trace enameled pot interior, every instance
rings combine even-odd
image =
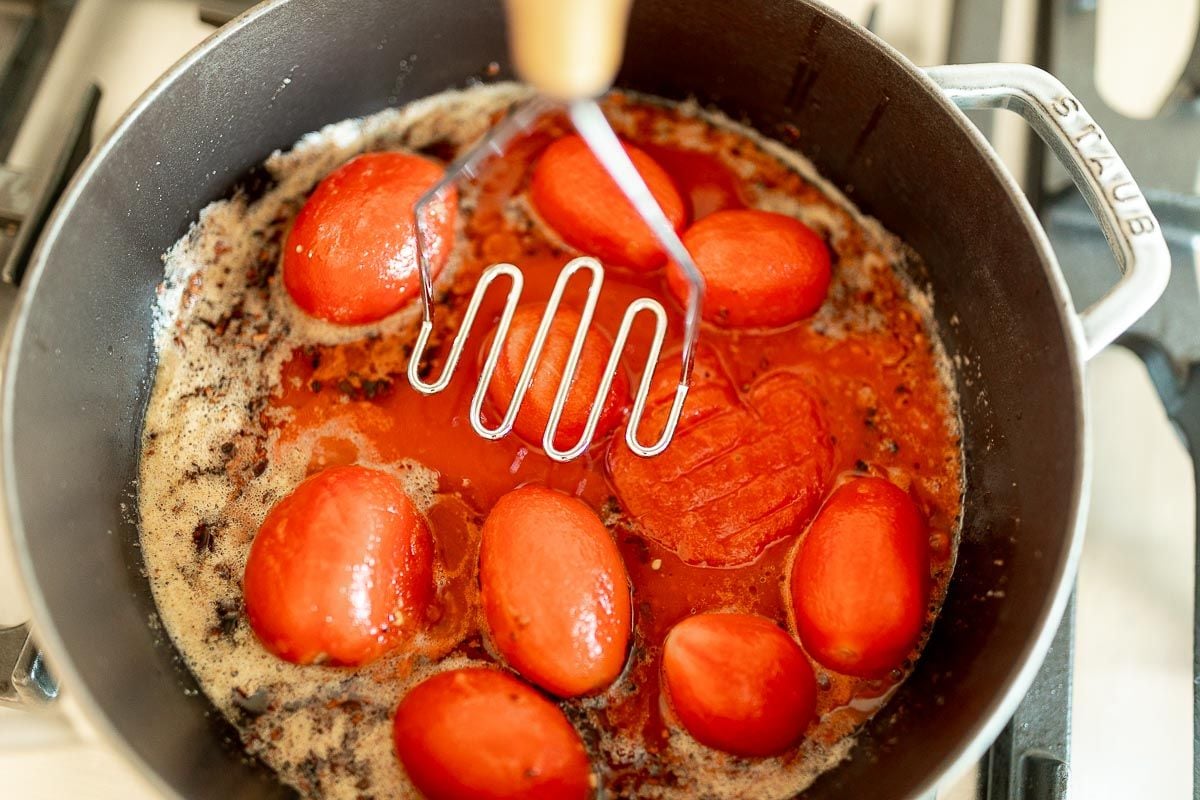
[[[154,609],[137,550],[135,477],[141,419],[153,374],[150,314],[165,252],[211,200],[224,196],[275,148],[287,148],[308,130],[476,80],[496,61],[507,75],[500,4],[492,0],[364,0],[350,14],[336,3],[280,1],[225,32],[162,85],[104,148],[60,210],[31,274],[7,389],[6,423],[10,518],[29,559],[45,637],[75,693],[90,701],[168,789],[193,798],[262,798],[286,794],[269,773],[243,758],[231,730],[200,694],[162,630],[147,623]],[[864,732],[851,760],[817,782],[806,797],[900,798],[928,784],[976,734],[1005,691],[1040,630],[1066,558],[1080,490],[1077,368],[1041,255],[1024,218],[991,163],[933,90],[860,28],[800,0],[659,0],[636,3],[621,85],[671,98],[695,97],[801,150],[854,201],[921,252],[928,270],[912,277],[933,287],[940,333],[959,361],[968,485],[963,539],[948,601],[915,674]]]

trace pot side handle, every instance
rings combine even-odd
[[[1105,295],[1079,314],[1085,358],[1089,359],[1123,333],[1155,303],[1165,289],[1170,272],[1170,256],[1161,228],[1130,172],[1092,117],[1058,79],[1037,67],[1021,64],[975,64],[929,68],[926,73],[960,109],[1009,109],[1021,115],[1066,168],[1097,219],[1121,269],[1122,277]]]
[[[14,627],[0,628],[0,706],[30,707],[50,702],[56,698],[59,690],[57,682],[47,669],[42,655],[32,640],[28,623]]]

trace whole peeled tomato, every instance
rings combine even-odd
[[[782,214],[747,209],[718,211],[695,223],[683,234],[683,242],[707,282],[702,311],[704,320],[723,327],[738,328],[779,327],[810,316],[823,304],[831,279],[831,259],[825,241],[802,222]],[[687,287],[682,270],[672,262],[667,272],[669,289],[681,303],[686,302]]]
[[[283,252],[283,283],[294,302],[308,315],[340,325],[370,324],[395,312],[416,296],[419,289],[415,244],[414,206],[419,197],[443,176],[443,168],[423,157],[397,152],[360,154],[332,172],[320,182],[299,212],[285,242]],[[431,205],[426,221],[426,250],[435,277],[447,260],[453,241],[458,196],[451,190]]]
[[[675,146],[649,144],[643,146],[647,153],[668,173],[687,202],[692,220],[696,221],[718,211],[745,207],[740,181],[731,168],[724,164],[718,156]]]
[[[671,708],[685,729],[701,744],[736,755],[748,757],[766,757],[780,754],[799,743],[815,712],[816,687],[814,675],[806,655],[787,633],[765,617],[730,613],[708,613],[689,617],[670,629],[662,649],[662,677]]]
[[[807,651],[820,663],[839,672],[860,677],[878,677],[899,666],[915,646],[925,621],[929,592],[930,556],[925,522],[909,495],[887,480],[871,477],[853,479],[835,490],[802,539],[792,569],[790,591],[798,634]]]
[[[552,322],[529,387],[513,428],[524,439],[541,446],[554,402],[581,318],[579,313],[560,307]],[[554,443],[560,450],[576,446],[583,433],[605,370],[613,341],[593,324],[584,341],[577,370],[560,417]],[[544,303],[520,306],[513,316],[488,393],[492,403],[506,410],[514,393],[545,310]],[[618,369],[602,406],[593,441],[599,441],[620,423],[625,409],[630,403],[629,382],[623,370]]]
[[[336,466],[309,477],[271,509],[253,541],[244,574],[245,609],[252,628],[264,646],[278,657],[297,664],[321,663],[352,666],[368,663],[402,642],[423,624],[425,611],[432,595],[432,544],[429,529],[397,479],[388,473],[359,466]]]
[[[530,188],[530,197],[537,212],[565,241],[585,254],[594,256],[609,266],[621,266],[644,272],[656,269],[665,263],[666,256],[649,228],[581,138],[572,134],[557,140],[544,151],[535,166]],[[624,144],[624,149],[676,232],[682,230],[686,219],[685,202],[669,175],[647,153],[632,145]]]
[[[414,787],[431,800],[506,800],[526,797],[532,800],[581,800],[592,795],[590,765],[581,740],[569,721],[556,706],[527,685],[498,670],[479,667],[442,672],[417,685],[403,698],[394,716],[393,735],[397,755]]]
[[[618,549],[595,512],[579,500],[545,487],[527,486],[508,492],[497,502],[484,522],[481,536],[480,569],[481,597],[491,641],[507,663],[526,679],[561,697],[577,696],[600,690],[618,677],[625,662],[631,627],[631,604],[628,577]]]

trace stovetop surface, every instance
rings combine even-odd
[[[1088,366],[1088,389],[1094,445],[1093,494],[1077,593],[1074,639],[1074,688],[1061,675],[1043,685],[1038,703],[1051,709],[1071,695],[1075,701],[1063,724],[1071,723],[1071,798],[1183,798],[1192,788],[1192,608],[1194,569],[1194,496],[1191,462],[1140,361],[1127,350],[1111,347]],[[0,110],[21,103],[21,129],[0,120],[0,152],[11,167],[34,173],[54,157],[55,138],[46,133],[61,128],[86,85],[95,80],[105,91],[96,119],[97,140],[155,77],[213,29],[200,16],[218,17],[240,3],[163,0],[91,0],[18,3],[0,0]],[[71,707],[68,686],[64,704],[39,715],[0,709],[0,773],[5,796],[39,799],[81,795],[99,800],[151,798],[153,793],[130,768],[91,735]],[[832,4],[856,20],[872,19],[876,30],[921,65],[942,62],[948,52],[962,60],[1032,60],[1039,56],[1026,30],[1060,0],[1012,0],[1002,8],[987,0],[837,0]],[[1146,99],[1166,96],[1171,73],[1186,56],[1188,25],[1194,29],[1200,6],[1193,0],[1170,0],[1153,9],[1110,9],[1100,18],[1100,70],[1105,97],[1119,108],[1144,114],[1155,106]],[[75,11],[35,96],[4,81],[6,57],[26,46],[21,58],[29,59],[30,9],[40,5],[64,16]],[[1171,312],[1153,325],[1172,325],[1177,350],[1200,352],[1200,312],[1185,234],[1176,244],[1177,273],[1171,304],[1194,316],[1179,324],[1180,312]],[[1028,174],[1029,153],[1019,123],[985,122],[1001,152],[1019,176]],[[5,548],[0,547],[0,624],[19,622],[27,615]],[[973,769],[944,785],[937,796],[945,800],[987,799],[986,770]],[[1057,221],[1073,225],[1070,206],[1064,204]],[[1065,265],[1086,278],[1090,262]],[[1071,0],[1076,13],[1088,13],[1086,0]],[[4,225],[3,183],[0,179],[0,236]],[[993,54],[971,58],[982,46]],[[1122,30],[1138,34],[1132,44]]]

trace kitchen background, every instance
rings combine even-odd
[[[1143,364],[1129,349],[1113,346],[1087,367],[1095,461],[1089,522],[1072,627],[1064,629],[1038,691],[1003,737],[1020,746],[1042,747],[1064,757],[1069,727],[1070,797],[1083,800],[1193,797],[1193,614],[1195,567],[1195,496],[1191,459]],[[1187,0],[838,0],[833,5],[876,31],[920,65],[960,61],[1032,61],[1049,67],[1080,95],[1114,140],[1153,203],[1171,239],[1175,270],[1167,296],[1138,330],[1160,341],[1178,365],[1200,356],[1200,298],[1195,287],[1200,261],[1200,1]],[[161,71],[247,3],[164,0],[44,0],[35,3],[0,0],[0,247],[4,246],[5,202],[25,176],[37,176],[54,160],[85,87],[94,81],[103,91],[94,126],[96,142]],[[69,685],[59,703],[41,712],[0,709],[0,797],[27,800],[140,800],[154,795],[140,777],[93,735],[71,707]],[[979,118],[1040,209],[1079,301],[1110,280],[1114,266],[1089,217],[1077,216],[1073,192],[1058,193],[1064,178],[1042,167],[1039,148],[1029,145],[1022,123],[1004,116]],[[942,800],[1001,799],[997,763],[984,761],[938,791]],[[6,542],[0,542],[0,626],[23,622],[27,613]],[[46,64],[31,100],[13,89],[18,71],[35,69]],[[1164,387],[1174,378],[1167,368],[1153,373]],[[1187,411],[1186,393],[1175,399],[1173,411]],[[1151,147],[1149,131],[1166,132]]]

